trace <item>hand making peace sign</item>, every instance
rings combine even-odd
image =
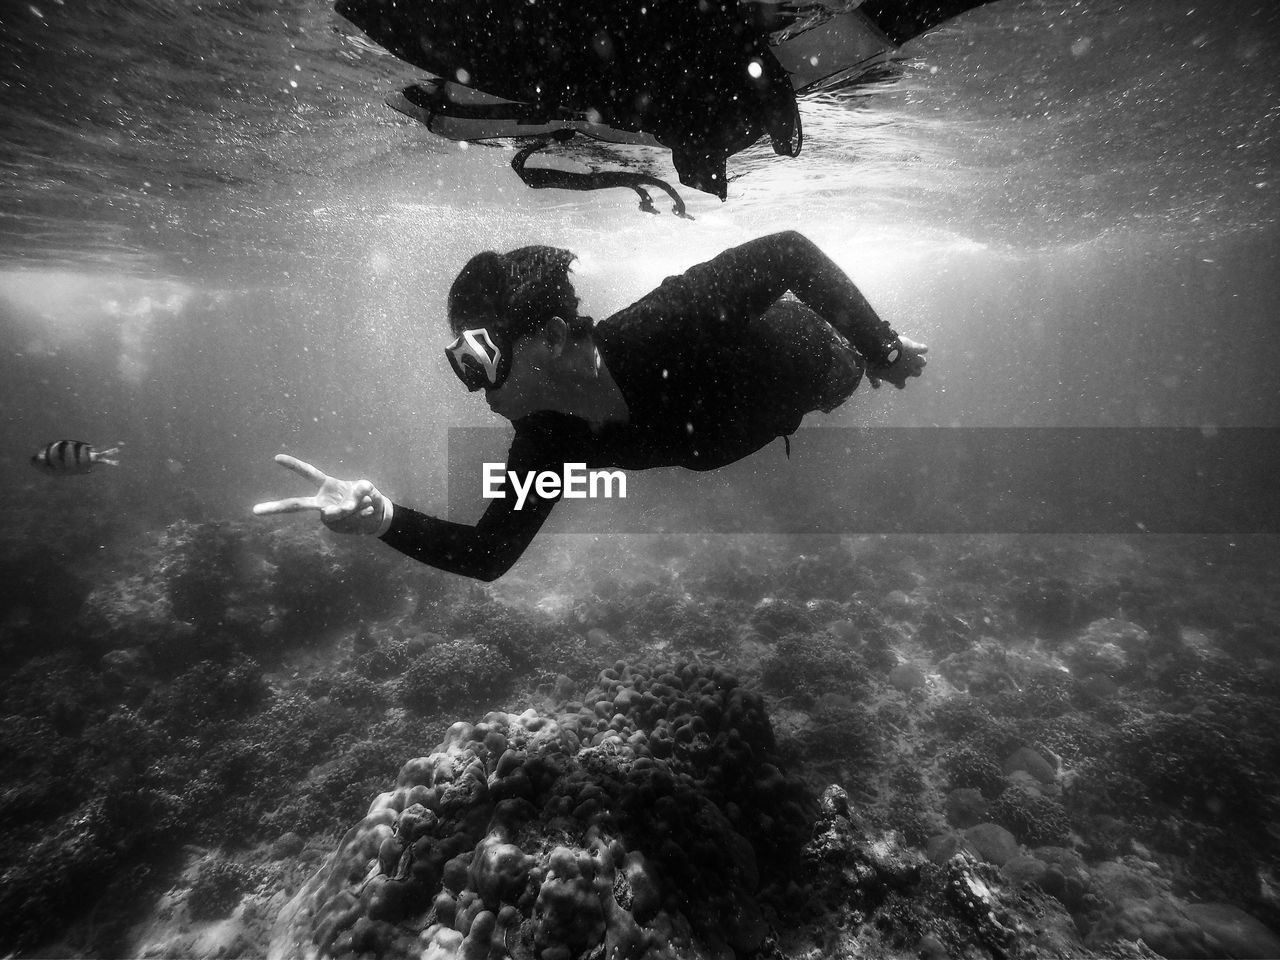
[[[311,464],[288,455],[280,454],[274,458],[276,462],[318,485],[319,489],[315,496],[290,498],[256,504],[253,508],[254,514],[260,516],[317,510],[325,526],[337,533],[378,535],[385,532],[391,518],[392,504],[370,481],[363,479],[355,481],[342,480],[329,476]]]

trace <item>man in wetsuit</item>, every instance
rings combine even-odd
[[[864,373],[875,388],[884,380],[900,388],[923,371],[927,347],[897,335],[876,313],[848,277],[810,241],[792,230],[749,241],[665,281],[645,297],[598,323],[582,315],[567,273],[574,254],[552,247],[525,247],[506,254],[480,253],[467,264],[449,292],[448,317],[456,339],[446,348],[453,368],[470,391],[484,389],[490,408],[516,425],[506,470],[522,476],[584,462],[588,468],[640,469],[676,465],[703,471],[729,464],[796,430],[806,412],[832,410],[850,396]],[[493,500],[476,526],[452,523],[391,502],[367,480],[338,480],[295,458],[280,454],[275,460],[320,486],[317,495],[257,504],[256,515],[318,510],[325,525],[336,532],[373,534],[407,555],[441,569],[487,581],[500,577],[523,553],[558,500],[530,495],[519,510],[514,495]]]

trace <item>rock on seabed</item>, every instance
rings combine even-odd
[[[479,724],[455,723],[433,753],[404,764],[395,788],[375,799],[367,815],[281,913],[269,955],[277,958],[366,956],[498,960],[513,955],[564,960],[600,949],[612,960],[654,960],[695,955],[746,955],[759,949],[766,933],[761,904],[798,856],[813,818],[814,801],[802,786],[784,776],[774,761],[772,731],[761,699],[723,671],[687,665],[651,670],[620,665],[603,672],[590,696],[546,712],[490,713]]]

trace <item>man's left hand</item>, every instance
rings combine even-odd
[[[867,377],[873,388],[879,388],[881,381],[887,381],[899,389],[904,389],[907,378],[920,377],[927,361],[924,356],[928,351],[927,345],[913,341],[905,337],[899,336],[901,351],[900,355],[894,363],[886,367],[868,366]]]

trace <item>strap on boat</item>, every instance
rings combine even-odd
[[[674,202],[672,212],[685,219],[694,219],[686,211],[685,203],[676,190],[663,180],[630,171],[594,171],[589,173],[538,167],[530,168],[526,165],[530,155],[554,142],[566,142],[574,136],[574,131],[566,129],[538,139],[519,150],[511,162],[512,167],[526,185],[535,189],[555,188],[582,191],[613,188],[632,189],[640,199],[639,207],[643,212],[658,213],[645,186],[655,187],[667,193]]]

